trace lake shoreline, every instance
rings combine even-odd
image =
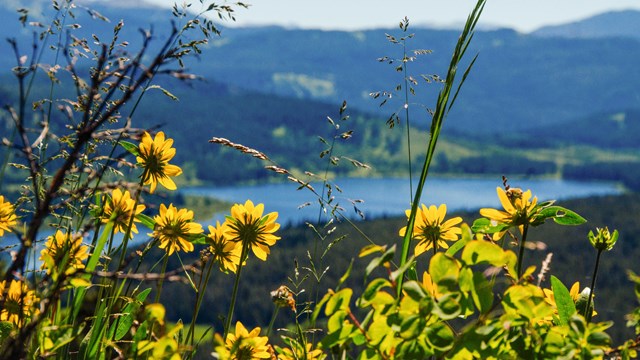
[[[330,181],[331,186],[324,189],[330,191],[333,198],[331,203],[340,205],[343,214],[354,220],[401,216],[410,205],[411,191],[407,178],[338,178]],[[299,225],[307,221],[317,222],[320,210],[319,203],[316,196],[306,189],[295,190],[300,186],[292,183],[267,183],[267,184],[222,187],[193,187],[180,189],[181,193],[192,196],[212,197],[226,202],[243,203],[249,199],[256,203],[265,203],[265,213],[275,211],[279,213],[279,221],[283,224]],[[500,207],[495,188],[503,186],[500,179],[483,177],[479,178],[471,177],[460,178],[439,176],[428,179],[421,200],[425,205],[446,203],[449,211],[471,211],[483,207]],[[579,198],[601,195],[616,195],[625,193],[625,189],[616,183],[603,181],[581,181],[557,179],[523,178],[512,177],[509,181],[509,185],[531,190],[540,201]],[[322,182],[310,183],[318,194],[322,194]],[[217,214],[205,224],[214,224],[216,220],[223,220],[223,214]],[[418,183],[414,180],[413,187]],[[364,219],[359,215],[364,213]]]

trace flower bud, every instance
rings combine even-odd
[[[600,251],[607,251],[611,250],[617,241],[618,237],[618,233],[616,229],[611,234],[606,226],[604,229],[596,228],[596,235],[591,231],[589,232],[588,237],[593,247]]]

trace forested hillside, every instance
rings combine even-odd
[[[598,321],[613,320],[615,324],[613,335],[619,340],[633,335],[633,329],[627,328],[625,316],[637,306],[632,286],[627,277],[627,269],[640,274],[640,268],[636,260],[640,257],[640,222],[636,219],[640,209],[640,195],[622,195],[563,201],[558,204],[575,211],[585,217],[588,222],[582,226],[571,227],[549,224],[531,230],[530,241],[545,243],[541,250],[528,250],[526,266],[535,265],[539,271],[542,262],[548,253],[552,253],[551,272],[569,286],[578,280],[582,287],[589,286],[596,255],[587,238],[587,233],[597,227],[608,226],[611,231],[618,228],[621,233],[616,247],[610,252],[603,254],[600,266],[595,299]],[[269,297],[269,292],[284,284],[296,290],[288,278],[294,278],[296,262],[300,279],[310,273],[303,268],[310,266],[306,252],[312,248],[317,236],[307,225],[283,230],[280,234],[282,238],[272,250],[268,264],[253,258],[247,265],[245,284],[240,290],[240,298],[244,300],[239,306],[240,320],[249,324],[261,324],[269,321],[274,309]],[[353,259],[354,263],[351,277],[346,285],[358,290],[362,287],[365,267],[370,259],[361,259],[354,256],[369,242],[348,223],[338,223],[336,229],[320,246],[321,252],[334,240],[347,236],[328,251],[323,264],[314,264],[319,268],[330,267],[323,281],[324,286],[332,286],[344,273]],[[390,218],[355,223],[359,230],[381,245],[400,244],[399,229],[407,224],[405,218]],[[207,303],[212,304],[202,316],[203,323],[220,325],[219,318],[227,307],[228,296],[219,296],[220,289],[231,289],[233,277],[218,274],[209,288],[210,292],[205,297]],[[167,307],[169,316],[173,319],[185,318],[194,304],[188,298],[171,296],[188,285],[173,284],[165,299],[172,304]],[[293,320],[290,313],[281,311],[276,326],[285,326]],[[422,274],[430,256],[424,253],[418,260],[418,274]],[[469,225],[480,216],[477,212],[459,213]],[[308,278],[305,283],[308,290],[314,281]],[[548,278],[542,286],[550,287]],[[310,294],[303,294],[300,298],[305,299]],[[171,266],[180,267],[174,260]],[[320,227],[321,233],[327,233]]]

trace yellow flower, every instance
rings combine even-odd
[[[484,208],[479,211],[481,215],[500,224],[508,225],[509,227],[518,226],[521,232],[523,231],[523,226],[529,223],[533,217],[535,208],[537,204],[537,197],[532,197],[531,189],[524,192],[518,188],[510,188],[506,191],[497,186],[497,193],[501,203],[505,211],[489,208]],[[494,240],[499,240],[507,230],[494,233]]]
[[[74,273],[80,269],[84,269],[83,261],[88,258],[88,246],[82,244],[82,237],[78,235],[73,235],[65,233],[57,229],[54,235],[48,237],[44,248],[41,252],[39,260],[43,262],[42,267],[49,275],[58,266],[60,270],[64,269],[64,273],[68,275]]]
[[[164,204],[160,204],[159,214],[154,219],[156,224],[153,233],[147,235],[160,240],[159,248],[164,249],[171,255],[174,251],[179,250],[190,252],[194,250],[193,244],[190,240],[190,237],[203,233],[202,226],[198,223],[192,221],[194,216],[194,212],[186,209],[178,209],[171,204],[167,208]]]
[[[280,237],[273,234],[281,227],[276,221],[278,214],[276,211],[263,216],[264,204],[254,205],[251,200],[247,200],[244,205],[240,204],[233,205],[231,209],[231,215],[228,219],[228,225],[225,234],[231,241],[242,242],[242,244],[251,248],[256,257],[264,261],[270,252],[269,247],[274,245]]]
[[[212,255],[212,261],[217,261],[222,272],[229,270],[235,273],[240,260],[242,248],[240,243],[228,240],[224,234],[228,225],[225,221],[223,224],[216,222],[216,227],[208,226],[209,234],[206,239],[207,243],[210,245],[209,250]]]
[[[439,292],[437,284],[433,282],[433,280],[430,274],[425,271],[423,274],[423,277],[422,284],[431,296],[437,299],[438,298],[443,295]]]
[[[238,321],[235,328],[235,334],[231,333],[227,335],[225,346],[229,353],[231,359],[239,360],[260,359],[268,359],[272,357],[271,352],[272,351],[268,343],[268,337],[261,337],[259,336],[261,329],[260,327],[256,327],[250,332],[244,327],[242,323]]]
[[[141,213],[145,209],[145,205],[137,205],[134,213],[133,209],[136,202],[131,196],[129,191],[125,189],[124,193],[119,189],[115,189],[112,193],[110,199],[105,203],[102,221],[104,223],[108,223],[113,216],[114,218],[114,228],[116,232],[126,233],[126,230],[129,225],[131,223],[131,233],[132,232],[137,234],[138,232],[135,222],[140,222],[135,216]],[[131,217],[134,216],[134,222],[133,224],[131,221]]]
[[[138,150],[139,154],[137,161],[144,169],[142,176],[145,185],[149,184],[151,194],[155,191],[158,182],[169,190],[176,190],[176,185],[171,178],[179,175],[183,172],[180,167],[167,163],[175,156],[176,150],[172,147],[173,143],[173,139],[165,139],[164,132],[158,132],[153,140],[146,131],[142,136]]]
[[[6,297],[4,295],[5,281],[0,282],[0,299],[3,303],[3,306],[0,312],[0,321],[7,321],[12,323],[18,327],[21,327],[25,320],[26,320],[37,313],[37,309],[34,307],[37,301],[37,298],[34,291],[29,289],[27,285],[21,281],[17,280],[12,280],[9,286]]]
[[[172,329],[168,331],[161,337],[157,338],[155,337],[151,340],[141,340],[138,345],[137,355],[142,358],[152,360],[178,360],[182,359],[180,345],[176,339],[178,334],[182,329],[182,323],[177,323]],[[155,308],[151,311],[154,315],[161,315],[163,318],[157,318],[153,317],[153,321],[157,321],[162,325],[164,322],[164,307],[160,304],[151,304]],[[150,320],[148,315],[148,320]]]
[[[326,358],[326,354],[323,353],[322,350],[317,349],[313,350],[313,347],[311,343],[305,343],[304,351],[301,344],[296,341],[291,339],[288,342],[292,343],[290,348],[283,348],[277,347],[278,353],[277,360],[298,360],[302,359],[313,360],[321,360]]]
[[[13,205],[9,202],[4,200],[4,196],[0,196],[0,237],[3,236],[5,231],[9,232],[13,231],[10,228],[16,225],[17,221]]]
[[[457,217],[444,221],[446,214],[446,205],[442,204],[438,207],[432,205],[428,208],[423,204],[417,210],[413,231],[413,238],[419,241],[415,248],[415,255],[417,256],[426,251],[434,247],[440,247],[446,249],[449,247],[446,241],[458,241],[458,236],[462,232],[460,227],[454,226],[462,222],[462,217]],[[399,230],[399,236],[404,236],[406,231],[406,226]],[[411,210],[406,210],[407,217],[410,216]]]

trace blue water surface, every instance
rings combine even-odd
[[[181,190],[185,194],[213,197],[235,203],[244,203],[248,198],[255,203],[265,203],[265,212],[279,212],[279,222],[283,224],[295,224],[307,221],[318,221],[320,208],[317,196],[305,188],[298,190],[299,185],[295,183],[281,183],[226,187],[194,187]],[[400,216],[410,207],[410,185],[408,179],[390,178],[344,178],[331,181],[343,191],[338,191],[333,187],[332,195],[336,198],[333,202],[339,204],[344,209],[343,213],[350,217],[361,218],[354,208],[360,210],[366,219],[370,219],[385,216]],[[426,183],[420,202],[427,205],[447,203],[448,211],[477,209],[483,207],[501,207],[496,192],[496,187],[502,186],[501,179],[455,178],[429,178]],[[620,194],[621,190],[613,183],[601,182],[585,182],[551,179],[524,179],[522,180],[510,180],[510,186],[524,189],[531,189],[534,195],[541,201],[584,197],[596,195]],[[203,224],[213,224],[217,220],[223,220],[225,214],[216,214],[214,218]],[[322,190],[322,183],[311,184],[319,194]],[[302,204],[311,204],[301,208]]]

